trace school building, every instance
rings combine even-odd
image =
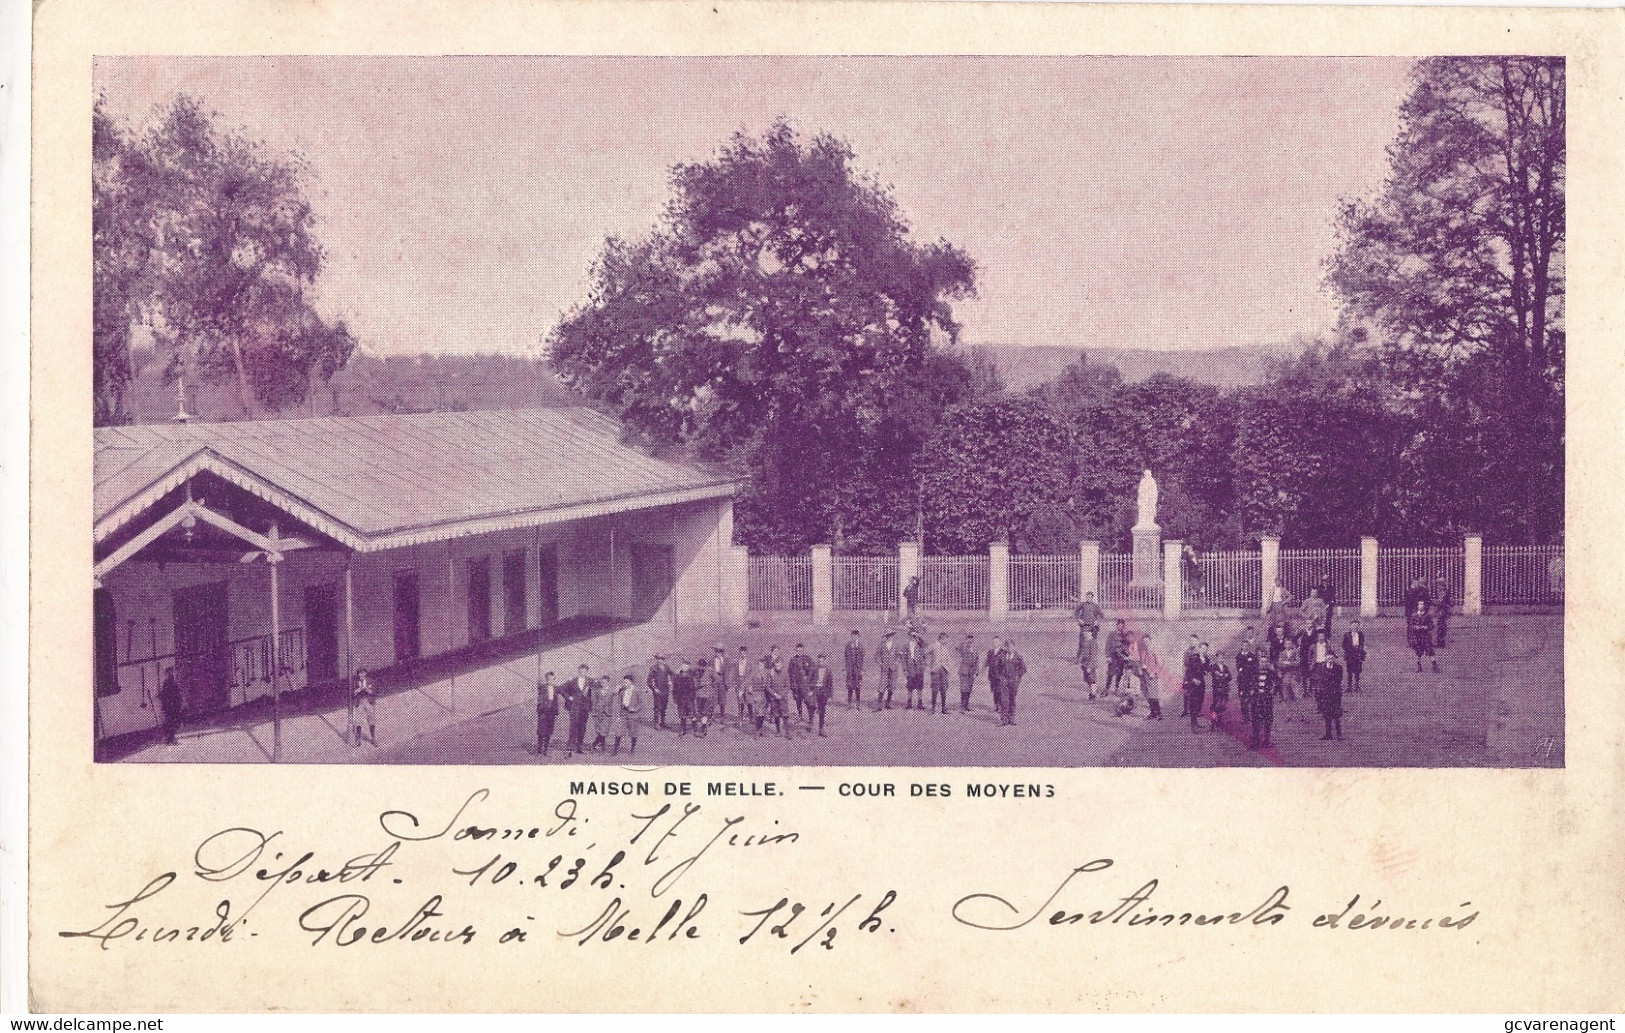
[[[275,694],[340,683],[362,668],[378,671],[549,629],[574,618],[695,625],[740,622],[746,604],[732,540],[732,499],[738,479],[697,465],[657,458],[622,443],[618,423],[583,408],[97,428],[94,436],[95,734],[98,741],[150,729],[162,723],[156,695],[166,673],[174,671],[190,719]]]

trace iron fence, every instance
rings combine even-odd
[[[1279,582],[1295,602],[1301,604],[1313,590],[1319,590],[1325,598],[1329,582],[1330,599],[1326,599],[1329,605],[1340,607],[1358,607],[1360,598],[1361,551],[1356,549],[1320,549],[1282,550],[1279,554]]]
[[[1486,605],[1509,604],[1558,604],[1564,601],[1564,547],[1560,545],[1536,546],[1488,546],[1483,549],[1482,598]]]
[[[929,556],[921,558],[919,606],[926,610],[985,611],[989,606],[989,558],[985,556],[953,557],[944,556]]]
[[[1163,586],[1160,579],[1151,584],[1134,584],[1133,579],[1133,558],[1131,554],[1101,553],[1099,559],[1099,604],[1106,609],[1161,609],[1163,604]]]
[[[896,610],[899,604],[898,561],[897,556],[834,556],[832,560],[832,580],[833,608],[837,610],[874,610],[887,611]]]
[[[1560,605],[1564,598],[1564,550],[1562,545],[1486,547],[1483,551],[1482,599],[1486,605]],[[1190,553],[1180,559],[1185,608],[1252,609],[1262,598],[1262,557],[1257,551]],[[1414,580],[1421,577],[1432,591],[1442,578],[1458,608],[1463,601],[1465,564],[1463,547],[1379,548],[1377,558],[1377,604],[1399,606]],[[1279,554],[1279,580],[1296,604],[1329,582],[1332,603],[1342,608],[1359,605],[1362,560],[1360,549],[1282,550]],[[988,556],[927,556],[920,559],[919,608],[926,610],[976,612],[990,606],[990,562]],[[1009,607],[1013,610],[1070,609],[1080,597],[1080,561],[1075,555],[1013,555],[1008,560]],[[839,611],[894,611],[900,603],[899,562],[896,556],[837,556],[832,558],[833,606]],[[749,606],[752,611],[802,611],[812,609],[811,557],[751,556],[748,563]],[[1125,553],[1101,553],[1098,565],[1100,605],[1109,609],[1162,609],[1163,579],[1137,585],[1133,579],[1133,556]],[[269,678],[265,642],[234,642],[239,684]],[[304,667],[302,628],[284,632],[283,653],[291,670]],[[138,685],[146,671],[131,671]],[[257,665],[260,679],[250,674]]]
[[[1464,551],[1462,547],[1379,548],[1377,564],[1378,604],[1382,606],[1403,606],[1405,595],[1416,578],[1423,578],[1431,592],[1437,580],[1443,579],[1450,592],[1454,607],[1459,608],[1463,594],[1464,570]]]
[[[812,573],[810,557],[750,556],[748,562],[748,605],[752,611],[783,611],[810,610],[812,606]]]
[[[1262,555],[1257,552],[1232,551],[1195,554],[1187,553],[1182,560],[1182,587],[1184,606],[1192,608],[1234,608],[1257,609],[1261,603]]]
[[[1016,555],[1009,558],[1008,565],[1009,605],[1012,610],[1030,610],[1064,608],[1069,609],[1075,605],[1079,597],[1080,562],[1077,556],[1035,555]]]

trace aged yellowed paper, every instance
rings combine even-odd
[[[108,4],[54,0],[34,17],[29,1004],[44,1011],[1552,1011],[1617,1012],[1625,995],[1620,647],[1609,616],[1620,582],[1616,339],[1621,313],[1621,30],[1618,12],[890,3]],[[1375,447],[1365,412],[1425,414],[1408,442],[1451,434],[1415,379],[1406,397],[1318,393],[1305,433],[1226,442],[1192,467],[1174,445],[1101,481],[1072,453],[1033,473],[1048,424],[971,463],[979,436],[1086,391],[1087,362],[1018,384],[1003,337],[1112,348],[1127,382],[1134,341],[1369,340],[1346,316],[1364,303],[1372,343],[1397,309],[1437,338],[1491,352],[1515,326],[1540,368],[1449,412],[1506,409],[1545,376],[1525,432],[1487,443],[1497,503],[1441,517],[1455,481],[1369,511],[1389,525],[1226,521],[1197,496],[1226,455],[1266,455],[1258,482],[1309,483],[1339,449],[1290,451],[1280,440],[1342,434],[1346,453]],[[1446,141],[1463,166],[1516,167],[1492,192],[1418,190],[1359,250],[1333,240],[1338,198],[1393,196],[1398,104],[1436,86],[1436,119],[1543,144],[1514,154]],[[1461,270],[1394,258],[1393,238],[1450,240],[1498,204],[1534,216],[1462,257],[1521,315],[1478,327]],[[1003,391],[978,392],[971,358],[951,404],[923,389],[922,354],[956,355],[1005,355]],[[932,433],[904,463],[852,436],[908,407]],[[672,425],[677,444],[780,445],[772,479],[734,452],[648,448]],[[919,492],[849,499],[840,483],[896,467]],[[830,190],[739,215],[782,184],[783,160]],[[558,374],[534,397],[509,395],[545,341]],[[1214,385],[1213,422],[1282,379]],[[841,518],[795,538],[783,514],[825,501]],[[854,258],[855,225],[918,241]],[[679,404],[659,396],[699,354],[713,364]],[[894,364],[911,370],[892,394],[847,391]],[[753,364],[793,353],[820,361],[751,379]],[[1154,421],[1104,435],[1133,449],[1166,429]],[[1399,478],[1412,451],[1345,467]],[[149,365],[109,380],[109,340]],[[831,197],[862,200],[824,223],[797,221]],[[953,313],[896,302],[922,281]],[[993,506],[957,494],[968,484],[1010,485]],[[876,182],[834,175],[844,145]],[[809,433],[803,398],[834,399]],[[702,281],[705,305],[661,308]],[[455,377],[496,352],[475,388]]]

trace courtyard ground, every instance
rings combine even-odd
[[[870,614],[814,629],[803,616],[764,619],[745,629],[642,627],[592,634],[543,652],[501,658],[433,680],[405,681],[378,700],[378,747],[345,741],[346,708],[314,709],[282,720],[283,760],[295,763],[818,766],[849,765],[1076,767],[1086,766],[1559,767],[1565,762],[1562,621],[1561,614],[1488,615],[1454,620],[1439,672],[1417,672],[1397,617],[1364,620],[1371,642],[1362,692],[1345,695],[1344,741],[1321,741],[1321,724],[1310,700],[1278,703],[1273,750],[1249,751],[1235,708],[1219,729],[1193,733],[1179,715],[1177,675],[1162,686],[1166,720],[1147,721],[1143,702],[1128,716],[1117,716],[1111,703],[1088,699],[1080,672],[1071,661],[1077,632],[1066,617],[1017,616],[993,630],[986,621],[931,614],[926,619],[930,636],[945,630],[955,644],[970,632],[984,652],[996,632],[1012,640],[1028,662],[1014,727],[999,726],[985,678],[978,680],[971,714],[958,713],[957,683],[950,686],[950,714],[900,710],[873,711],[876,674],[870,661],[862,709],[846,709],[839,656],[851,629],[858,627],[871,654],[885,624]],[[582,754],[569,759],[561,748],[567,723],[561,714],[550,757],[535,754],[534,688],[539,666],[567,679],[583,661],[600,677],[633,669],[639,678],[653,653],[704,658],[720,642],[731,656],[742,643],[755,657],[777,642],[787,657],[797,642],[829,655],[838,681],[825,738],[799,728],[790,741],[723,724],[705,738],[680,737],[674,729],[644,728],[633,755]],[[126,759],[149,762],[264,762],[269,759],[270,720],[262,716],[185,731],[176,745],[148,744]],[[1200,635],[1231,661],[1247,620],[1196,615],[1176,622],[1142,621],[1165,668],[1174,671],[1190,634]]]

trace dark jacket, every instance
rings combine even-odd
[[[673,683],[673,670],[663,662],[657,662],[649,668],[646,678],[646,684],[653,695],[657,698],[665,697],[671,692]]]
[[[556,685],[538,684],[537,691],[536,710],[538,715],[556,716],[558,712],[561,698],[560,687]]]
[[[804,697],[811,688],[813,676],[815,669],[815,661],[803,652],[792,655],[788,665],[788,676],[789,688],[794,695]]]
[[[1342,651],[1345,659],[1350,666],[1362,665],[1366,658],[1366,635],[1362,629],[1358,634],[1358,641],[1356,641],[1356,632],[1352,629],[1344,633],[1342,640]]]

